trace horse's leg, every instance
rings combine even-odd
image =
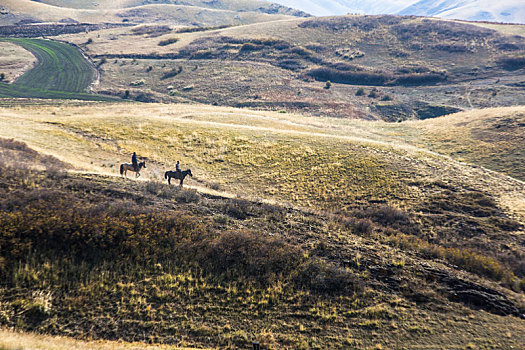
[[[138,178],[140,176],[140,172],[137,172],[136,174],[136,178]]]
[[[180,181],[180,187],[183,187],[183,182],[184,178],[181,178]]]
[[[172,176],[168,175],[168,184],[171,185],[171,177]]]

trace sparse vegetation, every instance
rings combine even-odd
[[[394,16],[349,16],[293,19],[268,14],[286,12],[278,5],[230,1],[188,0],[183,4],[121,2],[130,9],[105,11],[115,25],[20,25],[0,28],[0,34],[8,36],[60,35],[60,42],[19,38],[0,42],[0,71],[6,75],[0,83],[0,96],[103,99],[83,91],[88,88],[128,101],[117,103],[21,98],[0,100],[0,326],[13,330],[68,336],[87,341],[69,347],[113,340],[187,347],[248,348],[257,340],[263,349],[408,348],[519,348],[523,344],[525,304],[525,214],[523,174],[523,107],[475,110],[484,107],[520,104],[523,85],[523,27]],[[117,167],[135,151],[148,163],[139,179],[119,177]],[[168,185],[162,175],[178,161],[193,172],[183,186]],[[240,24],[281,18],[286,20],[227,28],[221,24]],[[44,65],[31,69],[35,61],[21,46],[32,50]],[[0,331],[0,348],[19,349],[4,341],[5,331]],[[69,6],[86,6],[87,1],[71,0]],[[84,14],[97,19],[97,9]],[[106,7],[106,0],[88,6]]]
[[[159,41],[158,45],[161,46],[165,46],[170,45],[179,41],[179,39],[174,37],[175,38],[162,39],[164,40]]]
[[[179,68],[175,68],[163,74],[161,78],[163,80],[171,78],[176,76],[180,74],[183,70],[182,66],[177,67]]]

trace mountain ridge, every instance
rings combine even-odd
[[[294,8],[297,8],[316,16],[341,15],[350,13],[375,15],[382,14],[414,15],[428,17],[435,17],[473,21],[486,21],[512,23],[525,23],[525,3],[514,0],[503,0],[496,3],[486,0],[442,0],[438,1],[426,0],[415,1],[411,0],[370,1],[364,2],[352,0],[330,0],[326,1],[316,0],[303,1],[293,0],[276,0],[277,3]]]

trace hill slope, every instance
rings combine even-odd
[[[3,10],[0,16],[4,24],[51,22],[60,22],[69,23],[73,22],[92,23],[158,23],[177,25],[187,24],[204,26],[241,24],[281,19],[291,16],[306,16],[304,13],[277,5],[264,2],[247,0],[241,2],[224,0],[219,2],[199,1],[121,1],[91,2],[45,1],[38,2],[27,0],[5,0],[2,5]]]
[[[520,23],[525,24],[525,6],[521,1],[511,0],[507,0],[495,2],[488,0],[473,0],[467,1],[447,0],[437,1],[421,0],[397,13],[404,15],[433,16],[444,18],[474,21],[486,21],[510,23]]]
[[[400,0],[378,1],[332,0],[327,1],[315,0],[304,1],[290,0],[278,0],[277,3],[294,8],[300,9],[317,16],[344,15],[350,13],[367,14],[371,15],[380,14],[390,14],[413,15],[429,17],[436,17],[474,21],[487,21],[513,23],[525,23],[525,6],[520,0],[507,0],[495,2],[488,0],[467,0],[469,1],[451,0],[434,1],[428,0]]]
[[[466,109],[517,105],[525,104],[525,95],[523,91],[525,42],[523,26],[497,26],[493,28],[451,21],[393,16],[347,16],[341,17],[287,20],[189,33],[175,30],[155,33],[155,28],[125,28],[101,30],[91,35],[92,41],[86,45],[86,36],[82,34],[63,35],[58,38],[78,44],[95,60],[107,59],[101,70],[101,91],[123,97],[127,89],[134,98],[144,101],[192,102],[285,111],[352,118],[395,120],[432,118]],[[131,37],[135,45],[127,45]]]
[[[522,165],[525,160],[525,154],[522,146],[525,141],[525,107],[510,107],[512,108],[489,109],[466,112],[426,121],[408,124],[421,131],[419,138],[420,144],[443,154],[447,154],[459,160],[484,166],[493,170],[505,173],[525,182],[525,170]]]
[[[522,183],[400,142],[379,124],[204,106],[85,103],[70,105],[23,105],[17,100],[15,108],[0,108],[0,135],[26,141],[41,154],[16,141],[1,139],[0,205],[1,245],[17,249],[2,249],[0,323],[20,329],[72,335],[81,338],[136,340],[194,346],[249,347],[253,339],[275,348],[394,347],[401,343],[406,347],[519,346],[523,341],[523,322],[518,315],[524,312],[523,228],[525,211],[511,210],[510,196],[524,204],[525,189]],[[163,172],[179,159],[195,173],[185,184],[242,195],[236,200],[161,184]],[[140,182],[117,177],[117,164],[128,159],[133,149],[148,163]],[[78,171],[66,173],[72,165]]]

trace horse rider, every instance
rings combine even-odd
[[[137,156],[135,152],[133,152],[132,159],[132,164],[135,171],[138,171],[138,165]]]
[[[180,166],[180,162],[178,161],[177,160],[176,166],[176,170],[178,173],[182,173]]]

